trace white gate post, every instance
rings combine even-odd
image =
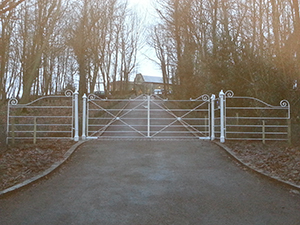
[[[76,90],[74,94],[75,98],[74,96],[75,100],[74,98],[75,104],[74,102],[75,106],[75,125],[74,123],[75,128],[74,141],[79,141],[79,114],[78,110],[79,112],[78,103],[78,96],[79,94],[77,90]]]
[[[211,140],[212,142],[215,138],[215,114],[214,110],[215,106],[215,96],[214,93],[211,97]]]
[[[147,98],[148,103],[147,106],[147,137],[150,138],[150,95],[148,95]]]
[[[87,111],[87,97],[85,93],[82,98],[83,98],[83,111],[82,126],[82,140],[85,140],[86,138],[86,129],[87,121],[86,117]]]
[[[220,106],[220,142],[223,143],[225,142],[225,120],[224,115],[225,117],[224,106],[224,101],[225,95],[222,89],[220,93],[219,92]]]

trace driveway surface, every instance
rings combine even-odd
[[[198,140],[142,140],[98,140],[86,142],[79,148],[65,165],[48,178],[26,188],[9,195],[0,198],[0,225],[27,224],[65,224],[127,224],[131,225],[140,224],[213,224],[248,225],[276,224],[293,225],[300,224],[300,196],[292,193],[289,188],[246,170],[230,158],[222,149],[210,142]]]

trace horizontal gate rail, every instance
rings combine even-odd
[[[75,100],[74,96],[79,93],[74,93],[70,90],[67,90],[64,96],[44,96],[26,104],[19,104],[17,99],[10,99],[8,103],[7,116],[7,137],[6,142],[12,141],[13,144],[17,140],[26,140],[31,139],[35,143],[39,139],[72,139],[75,134],[75,123],[74,119],[75,115]]]
[[[290,141],[290,103],[286,100],[282,100],[279,106],[273,106],[259,99],[251,97],[235,96],[232,91],[225,93],[225,120],[226,140],[257,140],[265,142],[268,141]]]
[[[154,113],[157,111],[161,111],[165,112],[170,116],[158,117],[152,117],[152,120],[157,121],[173,121],[163,125],[152,125],[152,129],[157,131],[152,133],[152,138],[160,134],[162,135],[167,133],[168,134],[172,133],[185,134],[179,138],[190,138],[209,139],[210,130],[209,125],[209,104],[207,100],[208,99],[207,95],[201,95],[198,99],[182,100],[176,100],[162,99],[154,95],[152,99],[153,105],[159,109],[154,109],[150,110]],[[174,131],[176,132],[166,131],[170,127],[175,128],[184,128],[184,131]],[[196,113],[205,113],[206,118],[200,116],[198,117],[194,115]],[[185,108],[181,107],[187,104],[192,104],[195,106],[190,106]],[[203,125],[198,123],[203,122]],[[199,129],[204,127],[204,130]],[[200,108],[204,106],[206,108]]]
[[[231,90],[225,93],[221,91],[217,99],[215,95],[210,96],[203,95],[196,99],[182,100],[164,99],[159,96],[155,95],[148,96],[142,95],[134,99],[103,99],[93,96],[88,100],[87,109],[87,138],[181,138],[218,139],[222,142],[229,140],[261,140],[264,142],[270,140],[289,140],[290,136],[290,106],[289,102],[285,100],[281,101],[280,106],[274,106],[266,103],[259,99],[251,97],[235,96]]]
[[[142,106],[145,102],[144,96],[139,96],[134,99],[102,99],[94,95],[90,95],[88,99],[87,131],[87,138],[97,138],[101,136],[103,137],[104,133],[108,134],[112,133],[116,133],[116,131],[111,131],[107,130],[108,128],[113,129],[116,125],[120,128],[121,127],[127,127],[144,137],[143,133],[136,129],[136,127],[131,125],[125,121],[124,117],[133,111],[138,111],[137,108]],[[140,103],[131,108],[127,108],[130,103],[136,102]],[[91,108],[93,104],[97,108]],[[125,133],[119,130],[118,130],[118,133]],[[101,115],[96,116],[99,112]],[[133,120],[137,120],[134,117]],[[128,120],[128,118],[125,119]]]
[[[193,100],[173,100],[163,99],[158,96],[153,95],[149,96],[143,95],[139,96],[134,99],[102,99],[91,94],[87,99],[87,107],[86,124],[87,129],[83,128],[83,138],[86,134],[87,139],[102,138],[174,138],[209,138],[210,131],[209,124],[209,102],[203,101],[203,97]],[[194,115],[201,113],[207,115],[202,118]],[[184,109],[179,107],[181,105],[190,105]]]

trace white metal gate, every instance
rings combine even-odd
[[[220,140],[220,142],[225,142],[225,140],[252,140],[265,142],[268,141],[286,141],[291,142],[291,131],[290,108],[290,103],[286,100],[282,100],[279,106],[274,106],[256,98],[244,96],[234,96],[234,92],[230,90],[225,92],[221,91],[218,97],[213,96],[211,101],[212,109],[212,140],[216,138]]]
[[[176,100],[164,99],[156,95],[142,95],[132,99],[102,99],[92,94],[83,98],[83,113],[84,117],[83,132],[83,138],[93,139],[96,138],[187,138],[210,139],[210,99],[208,95],[203,95],[196,99],[184,100]],[[87,106],[85,110],[85,105]]]
[[[142,95],[132,99],[102,99],[95,95],[83,96],[82,119],[82,139],[115,138],[185,138],[208,139],[212,140],[218,139],[222,142],[229,140],[257,140],[266,141],[281,140],[291,142],[290,103],[286,100],[282,100],[279,106],[270,105],[257,98],[236,96],[232,91],[225,92],[221,91],[218,97],[214,96],[203,95],[196,99],[182,100],[164,99],[157,95]],[[45,96],[27,104],[18,104],[17,99],[10,99],[8,103],[7,124],[7,141],[19,139],[33,139],[34,143],[38,139],[63,138],[73,138],[75,142],[79,140],[79,119],[78,92],[67,91],[65,96]]]
[[[278,106],[271,105],[257,98],[245,96],[235,96],[232,91],[228,91],[222,94],[224,103],[224,118],[225,140],[258,140],[263,142],[270,141],[286,141],[291,142],[290,103],[286,100],[282,100]]]
[[[17,140],[33,140],[34,144],[39,139],[73,139],[77,141],[79,140],[78,131],[78,92],[73,93],[71,90],[66,90],[65,95],[45,96],[41,97],[27,104],[19,104],[17,99],[11,99],[8,101],[7,118],[7,137],[6,141],[8,144],[10,140],[13,144]]]

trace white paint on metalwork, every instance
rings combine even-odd
[[[79,95],[78,91],[75,91],[74,95],[75,107],[75,120],[74,129],[75,127],[74,141],[79,141],[79,114],[78,99],[78,95]]]
[[[184,115],[182,115],[180,120],[178,120],[178,116],[174,113],[179,112],[183,112],[186,110],[182,109],[171,109],[173,110],[168,109],[165,105],[162,106],[154,101],[152,102],[161,109],[169,114],[176,119],[168,125],[164,126],[163,128],[152,135],[152,137],[156,136],[156,135],[161,133],[168,128],[172,126],[178,121],[180,122],[181,126],[182,126],[187,130],[186,134],[192,134],[197,138],[204,135],[205,136],[206,134],[200,131],[192,125],[185,121],[184,122],[184,118],[188,116],[190,113],[194,112],[200,107],[205,105],[206,103],[208,106],[208,102],[204,101],[200,95],[200,97],[194,100],[175,100],[169,101],[174,103],[183,102],[199,102],[199,104],[195,107],[193,109],[189,109]],[[206,107],[208,108],[203,111],[207,111],[209,116],[208,116],[210,119],[209,106]],[[193,118],[196,119],[204,119],[202,118]],[[206,95],[201,95],[204,96]]]
[[[137,108],[141,106],[145,103],[146,97],[146,96],[141,95],[143,96],[139,96],[134,99],[127,100],[121,99],[107,99],[104,101],[109,102],[123,102],[125,101],[126,103],[124,107],[120,109],[109,109],[105,108],[98,104],[98,101],[103,102],[103,99],[99,98],[93,98],[89,99],[88,104],[87,116],[89,119],[89,115],[91,110],[89,105],[92,104],[97,107],[99,111],[106,113],[112,117],[110,121],[101,128],[99,130],[95,131],[91,134],[90,135],[88,130],[87,132],[88,136],[92,136],[97,134],[100,136],[106,131],[108,127],[112,126],[113,123],[117,120],[121,122],[126,126],[129,127],[144,136],[141,132],[135,129],[135,128],[124,121],[121,119],[124,117],[129,113],[132,111],[136,110]],[[134,101],[138,101],[141,97],[143,98],[142,102],[135,107],[131,109],[129,110],[131,111],[126,111],[126,108],[130,102]],[[113,114],[114,110],[118,114]],[[88,122],[87,128],[89,128],[89,124]]]
[[[227,90],[224,94],[226,98],[232,98],[234,96],[234,92],[231,90]],[[223,91],[223,90],[222,89],[222,91]]]
[[[215,105],[215,96],[214,93],[211,97],[211,139],[212,141],[215,140],[215,109],[214,111]]]
[[[232,140],[260,140],[264,142],[267,140],[273,141],[274,140],[285,140],[290,141],[290,127],[289,123],[290,119],[290,103],[286,100],[282,100],[279,106],[271,105],[259,99],[253,97],[243,96],[234,96],[233,91],[226,91],[225,94],[225,100],[224,104],[225,116],[225,139]],[[249,99],[249,106],[234,106],[234,104],[229,104],[232,106],[228,107],[225,103],[230,100],[238,99],[246,103]],[[261,128],[261,131],[255,130],[248,130],[245,128]],[[237,122],[234,125],[232,121],[244,121],[244,123]],[[232,117],[234,111],[237,117]],[[231,114],[231,116],[226,115],[227,112]],[[280,131],[280,129],[286,129],[286,131]],[[283,138],[282,135],[286,135],[287,138]],[[251,105],[250,101],[254,101]],[[264,113],[259,115],[259,112]],[[240,115],[239,111],[240,113],[245,115]],[[255,112],[257,113],[250,113]]]
[[[210,100],[210,96],[206,94],[202,95],[195,99],[190,98],[190,101],[196,101],[201,100],[207,102],[211,101]]]
[[[17,99],[11,99],[8,101],[7,114],[7,133],[6,144],[9,140],[16,139],[20,140],[25,139],[33,139],[33,141],[40,139],[73,139],[74,129],[75,111],[75,104],[74,93],[70,90],[66,90],[64,95],[59,96],[55,95],[51,96],[43,96],[37,99],[26,104],[19,104]],[[39,110],[46,110],[57,109],[58,111],[61,109],[66,109],[71,115],[52,116],[48,114],[47,116],[40,114],[35,114]],[[67,99],[71,97],[70,105],[52,105],[47,103],[48,100],[55,103],[58,99]],[[23,114],[13,113],[22,109],[34,109],[34,112]],[[61,119],[70,121],[70,122],[58,124],[57,119]],[[15,119],[25,119],[24,122],[11,122]],[[38,122],[43,119],[49,119],[51,122]],[[58,129],[50,129],[50,127],[54,127],[58,127]],[[63,133],[70,134],[67,138]],[[60,135],[56,137],[53,136],[56,133]],[[32,138],[27,134],[33,134]],[[50,120],[55,118],[56,122]],[[38,127],[43,127],[43,129],[38,129]],[[69,130],[60,130],[66,128]],[[21,129],[14,129],[18,127]]]
[[[227,138],[227,134],[239,134],[227,129],[231,127],[261,127],[261,125],[245,123],[246,124],[231,124],[231,120],[238,121],[244,119],[253,120],[257,119],[264,120],[286,120],[290,118],[290,105],[288,101],[284,100],[280,101],[280,106],[273,106],[253,97],[242,97],[234,96],[234,92],[230,90],[225,92],[220,91],[218,100],[214,94],[207,101],[207,95],[203,95],[195,99],[185,100],[174,100],[164,99],[159,96],[155,95],[148,96],[144,95],[139,96],[132,100],[126,101],[133,103],[139,103],[133,108],[125,106],[121,109],[116,108],[112,109],[108,109],[96,104],[96,100],[90,102],[96,105],[99,110],[103,111],[112,117],[111,121],[89,136],[97,135],[102,138],[133,138],[125,133],[129,132],[135,132],[141,136],[137,138],[167,138],[166,135],[170,137],[187,138],[195,137],[199,139],[206,139],[215,140],[217,137],[223,144]],[[232,110],[269,110],[267,109],[278,110],[287,110],[287,116],[283,117],[269,117],[271,116],[256,117],[249,113],[241,118],[239,113],[235,113],[236,117],[232,117],[232,112],[227,115],[227,111]],[[238,106],[240,107],[227,106],[227,100],[232,99],[243,99],[254,100],[264,105],[264,107],[252,107],[250,106],[246,107]],[[130,113],[138,113],[139,111],[145,113],[145,118],[146,123],[142,125],[132,124],[131,121],[142,119],[138,117],[124,117]],[[185,109],[176,108],[176,106],[190,102],[197,102],[198,100],[199,104],[195,103],[190,109]],[[280,127],[284,129],[288,127],[287,125],[278,125],[266,124],[265,128],[271,128]],[[155,112],[163,112],[168,113],[160,117],[155,118]],[[285,132],[277,132],[265,131],[264,134],[285,134]],[[118,130],[106,130],[110,126],[118,126]],[[250,135],[255,132],[251,132],[245,131],[244,135]],[[131,129],[130,131],[122,130],[124,126]],[[113,125],[117,119],[122,124]],[[107,102],[114,101],[118,102],[126,100],[107,100]],[[239,137],[235,140],[240,139],[248,140],[248,138],[241,138]],[[216,118],[216,111],[221,115]],[[190,123],[189,120],[197,120],[196,122]],[[186,130],[175,130],[180,127]],[[164,123],[159,124],[159,120],[164,121]],[[98,126],[90,124],[92,128]],[[267,140],[272,140],[276,138],[270,138]],[[195,115],[202,115],[196,118]],[[218,105],[216,109],[216,100]],[[204,118],[203,113],[206,114]],[[203,121],[201,123],[197,121]]]
[[[82,140],[86,140],[86,134],[87,118],[86,116],[87,112],[87,97],[85,93],[82,98],[83,98],[83,109],[82,124]]]
[[[98,126],[100,129],[93,132],[88,132],[88,136],[97,136],[103,138],[113,137],[118,138],[132,138],[132,136],[128,136],[126,132],[135,132],[140,135],[140,138],[158,138],[165,137],[164,134],[170,135],[170,137],[178,136],[178,138],[197,138],[208,135],[208,137],[210,128],[205,128],[203,132],[198,130],[206,126],[208,127],[210,123],[208,116],[201,118],[196,118],[188,115],[193,112],[207,112],[209,116],[210,114],[209,102],[204,102],[202,98],[198,98],[199,104],[190,110],[177,108],[175,109],[168,109],[165,104],[169,103],[169,99],[162,99],[161,97],[154,95],[149,96],[141,95],[134,99],[127,100],[129,103],[138,104],[132,108],[126,106],[121,109],[117,107],[111,108],[106,108],[100,105],[101,101],[97,99],[88,101],[88,105],[93,104],[94,109],[89,109],[87,114],[89,115],[94,110],[95,114],[97,109],[101,114],[106,113],[108,117],[111,117],[111,121],[105,124],[87,124],[92,130]],[[135,117],[128,117],[128,113],[138,113],[139,111],[144,113],[146,122],[144,125],[132,124],[131,121],[142,120],[139,116]],[[171,117],[164,115],[163,117],[153,118],[157,123],[159,120],[166,121],[170,120],[170,122],[159,124],[151,124],[152,119],[151,112],[167,112],[167,115],[171,115]],[[203,125],[195,126],[186,122],[190,119],[201,121],[205,120]],[[106,102],[112,102],[114,101],[119,102],[125,100],[109,99]],[[190,100],[180,100],[177,102],[172,100],[176,106],[179,101],[186,102],[190,102]],[[176,131],[176,128],[183,127],[187,130]],[[207,109],[197,109],[200,107],[206,106],[203,104],[207,104]],[[102,117],[96,118],[89,117],[100,121]],[[130,127],[130,131],[122,128]],[[175,129],[175,130],[167,129],[171,127]],[[175,113],[184,114],[179,116]],[[115,124],[118,119],[119,123]],[[119,112],[117,116],[115,112]],[[143,130],[143,126],[147,130]],[[180,122],[180,125],[175,123]],[[112,130],[108,129],[110,126]],[[153,104],[154,108],[150,105]]]
[[[225,142],[225,123],[224,106],[224,97],[225,95],[222,89],[220,93],[219,92],[220,106],[220,142],[223,143]]]
[[[211,138],[209,137],[199,137],[200,140],[211,140]]]
[[[150,121],[150,103],[151,99],[149,94],[147,97],[148,106],[147,104],[147,111],[148,109],[147,114],[147,137],[151,138],[150,137],[151,135],[150,132],[150,124],[151,126]]]

